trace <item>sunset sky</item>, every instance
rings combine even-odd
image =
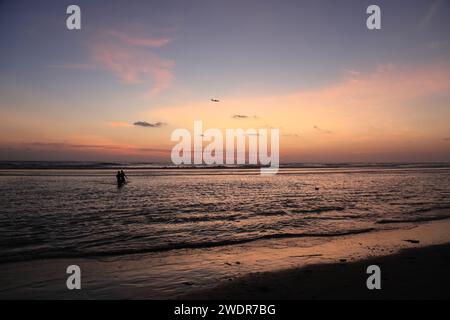
[[[194,120],[202,120],[205,128],[280,128],[280,162],[387,162],[450,161],[450,0],[332,1],[269,0],[101,1],[7,1],[0,1],[0,117],[0,160],[138,161],[170,162],[170,149],[176,144],[170,141],[171,132],[178,127],[192,129]],[[382,9],[382,29],[373,31],[366,29],[366,7],[377,3]],[[81,6],[82,30],[69,31],[66,27],[66,9],[71,3]]]

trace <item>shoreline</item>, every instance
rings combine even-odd
[[[195,300],[296,300],[337,300],[360,299],[364,300],[381,299],[401,300],[432,299],[450,299],[450,243],[419,248],[404,249],[397,253],[379,257],[352,262],[343,261],[339,263],[325,264],[320,264],[285,270],[249,275],[226,284],[220,284],[214,289],[204,290],[180,297],[180,299]],[[366,273],[367,267],[374,264],[381,268],[381,290],[369,290],[366,286],[367,279],[370,275]]]
[[[403,259],[395,258],[402,249],[432,250],[432,259],[437,271],[430,270],[423,261],[417,266],[430,274],[437,274],[444,269],[449,270],[447,263],[443,269],[440,265],[449,261],[436,258],[432,247],[446,244],[445,249],[439,249],[443,256],[450,256],[450,219],[411,224],[395,224],[396,229],[387,229],[360,234],[326,238],[292,238],[263,240],[237,245],[200,249],[183,249],[166,252],[99,258],[50,259],[1,264],[0,299],[198,299],[232,298],[253,299],[300,299],[333,298],[323,293],[338,279],[333,279],[339,272],[343,272],[338,278],[348,279],[348,283],[357,283],[365,286],[366,270],[355,269],[370,261],[387,261],[393,258],[392,267],[404,268]],[[83,275],[83,290],[68,291],[65,286],[67,265],[79,265]],[[338,298],[350,297],[357,292],[360,298],[366,297],[350,286],[349,290],[339,294]],[[306,288],[307,283],[311,283],[309,289],[301,294],[295,288]],[[410,288],[412,292],[422,292],[426,286],[426,282],[419,289]],[[363,277],[357,282],[351,279],[356,276]],[[417,262],[423,255],[417,250]],[[381,288],[386,288],[387,283],[383,279]],[[435,297],[448,297],[447,293]],[[279,288],[275,284],[284,284]]]
[[[382,230],[335,240],[344,249],[339,252],[333,251],[333,243],[321,244],[305,250],[297,257],[309,260],[301,265],[269,271],[251,273],[241,277],[222,282],[212,288],[194,291],[188,294],[178,296],[177,299],[197,300],[202,299],[219,300],[286,300],[343,299],[450,299],[450,238],[450,219],[423,222],[412,225],[404,224],[405,229]],[[377,265],[381,267],[382,290],[367,290],[366,281],[369,276],[366,272],[368,265]],[[314,249],[323,248],[315,253]],[[354,249],[358,247],[364,250]]]

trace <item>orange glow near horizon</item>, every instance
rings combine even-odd
[[[415,154],[449,155],[449,129],[450,109],[437,98],[450,92],[450,66],[444,63],[410,68],[387,65],[380,66],[371,73],[347,72],[341,81],[325,87],[279,95],[248,97],[223,97],[220,103],[205,101],[154,108],[137,116],[142,119],[156,119],[164,124],[159,127],[139,127],[128,121],[111,121],[103,124],[91,123],[81,118],[73,119],[62,126],[46,125],[46,119],[37,121],[22,115],[3,114],[7,120],[5,133],[1,138],[2,145],[12,148],[25,147],[38,150],[55,149],[86,153],[92,157],[106,155],[123,159],[151,159],[155,157],[161,161],[169,161],[170,148],[176,143],[170,141],[170,134],[176,128],[186,128],[192,130],[193,120],[202,120],[205,128],[217,128],[223,130],[227,128],[280,128],[280,161],[368,161],[373,157],[379,161],[388,160],[390,155],[415,159]],[[17,134],[17,129],[22,127],[21,134]],[[417,156],[417,161],[427,157]]]

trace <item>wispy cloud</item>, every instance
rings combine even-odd
[[[234,114],[236,115],[232,115],[232,118],[235,119],[246,119],[250,117],[246,115]]]
[[[169,87],[174,77],[173,71],[174,61],[167,59],[161,57],[143,45],[134,45],[130,44],[131,39],[126,41],[113,37],[114,41],[109,40],[97,43],[94,47],[93,53],[96,61],[102,68],[109,71],[126,84],[147,84],[149,88],[146,95],[151,97],[161,92]],[[147,39],[149,43],[154,42],[159,43],[160,46],[167,41],[159,39]],[[138,40],[144,42],[144,39]]]
[[[239,114],[235,114],[231,116],[231,118],[236,119],[249,119],[247,118],[259,119],[259,117],[255,115],[256,116],[251,116]]]
[[[25,150],[46,150],[46,151],[50,150],[63,151],[61,150],[92,151],[96,151],[121,152],[129,152],[160,153],[165,154],[170,153],[170,148],[161,148],[143,147],[126,145],[112,144],[82,144],[66,142],[42,142],[34,141],[36,142],[23,143],[15,145],[0,145],[0,148],[6,149],[7,148],[14,150],[20,149]]]
[[[133,124],[136,126],[147,127],[154,128],[158,128],[167,125],[166,123],[162,122],[157,122],[151,123],[144,121],[138,121]]]
[[[435,0],[433,1],[432,1],[425,15],[424,15],[422,19],[419,23],[419,29],[423,29],[426,28],[433,18],[438,11],[443,1],[441,0]]]
[[[296,138],[300,137],[300,135],[295,133],[288,133],[280,135],[283,137],[291,137]]]
[[[121,32],[114,30],[109,30],[104,33],[106,34],[116,38],[122,41],[127,44],[134,46],[153,48],[163,47],[171,42],[171,38],[146,38],[134,37],[127,34],[123,32]]]
[[[152,97],[169,88],[174,78],[174,61],[163,57],[155,52],[154,49],[161,48],[169,44],[172,40],[166,37],[137,37],[129,35],[127,33],[114,30],[106,30],[108,31],[99,32],[91,48],[92,62],[88,63],[77,63],[57,64],[48,66],[52,68],[90,70],[105,70],[110,72],[121,81],[126,84],[133,85],[139,84],[149,86],[144,96]]]
[[[26,143],[22,144],[23,146],[32,147],[36,147],[63,148],[73,148],[94,149],[101,149],[106,148],[113,149],[117,148],[117,146],[111,145],[99,145],[81,144],[77,144],[62,142],[54,142],[50,143],[38,142],[34,142],[30,143]]]
[[[358,76],[362,73],[359,71],[351,69],[348,69],[344,71],[345,73],[346,74],[350,76]]]
[[[314,125],[313,127],[316,131],[327,134],[331,134],[332,132],[329,130],[324,129],[317,127],[319,126]]]

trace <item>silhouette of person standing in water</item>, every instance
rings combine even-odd
[[[126,184],[126,179],[127,177],[123,170],[119,170],[116,175],[117,183],[120,186],[124,184],[125,182]]]
[[[126,175],[123,170],[120,170],[121,182],[121,183],[125,183],[126,181],[127,176]]]
[[[120,185],[122,184],[122,176],[120,171],[117,171],[116,177],[117,181],[117,184]]]

